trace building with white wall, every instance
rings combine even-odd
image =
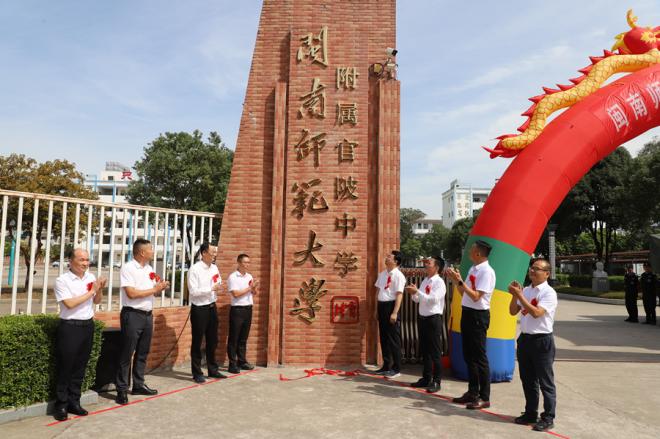
[[[442,224],[442,220],[437,219],[433,219],[423,218],[412,224],[412,228],[413,234],[418,235],[423,235],[430,232],[435,224]]]
[[[127,203],[126,198],[126,192],[128,185],[133,179],[133,174],[130,168],[117,162],[106,162],[105,169],[98,174],[85,174],[84,185],[89,187],[99,194],[99,198],[101,201],[117,203]]]
[[[451,228],[456,221],[465,218],[469,218],[473,216],[474,211],[481,209],[493,188],[474,187],[469,184],[465,184],[454,179],[450,184],[450,188],[442,194],[443,211],[442,222],[445,227]]]

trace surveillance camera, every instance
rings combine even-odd
[[[394,48],[387,48],[386,51],[387,55],[390,56],[396,56],[398,52],[398,50]]]

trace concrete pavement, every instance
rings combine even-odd
[[[492,406],[488,411],[474,412],[440,398],[419,393],[398,383],[363,375],[348,377],[323,375],[291,381],[280,381],[280,374],[289,378],[305,377],[302,367],[264,368],[248,374],[199,386],[191,382],[188,368],[162,372],[148,377],[148,384],[163,393],[173,392],[148,400],[136,396],[130,399],[143,401],[117,409],[112,399],[115,393],[100,396],[98,405],[86,407],[91,411],[102,411],[90,416],[52,425],[53,419],[45,416],[1,425],[0,430],[2,438],[15,437],[111,438],[124,437],[210,437],[229,436],[237,438],[323,437],[332,438],[392,437],[403,438],[486,438],[551,437],[546,433],[539,433],[509,421],[523,410],[524,402],[517,370],[513,382],[493,384],[492,389]],[[657,410],[660,405],[660,327],[625,323],[625,307],[561,300],[556,324],[557,360],[555,370],[558,392],[557,416],[554,437],[587,438],[617,437],[660,438],[660,417]],[[462,394],[467,384],[446,377],[440,395],[448,398]],[[418,378],[419,366],[408,366],[398,382],[412,382]]]

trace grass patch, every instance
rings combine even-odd
[[[624,299],[626,294],[622,291],[611,291],[602,293],[594,292],[589,288],[572,287],[568,286],[564,286],[555,288],[558,293],[570,294],[575,295],[582,296],[603,298],[614,299]]]

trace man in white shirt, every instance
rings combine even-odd
[[[377,306],[374,317],[378,322],[381,348],[383,360],[383,366],[375,372],[391,379],[400,376],[402,353],[400,310],[406,281],[405,277],[398,268],[402,261],[401,253],[396,250],[385,256],[385,263],[386,269],[380,273],[375,285],[378,289]]]
[[[127,393],[128,389],[130,363],[133,356],[132,378],[133,382],[132,394],[137,395],[156,395],[157,391],[148,387],[143,380],[153,331],[153,321],[152,314],[154,295],[158,295],[169,286],[169,282],[161,280],[149,263],[153,258],[154,252],[151,242],[144,239],[136,239],[133,245],[133,260],[122,265],[120,276],[121,297],[123,306],[121,310],[120,317],[122,346],[119,359],[119,366],[116,377],[117,395],[116,402],[123,405],[128,403]]]
[[[253,295],[257,294],[259,290],[259,281],[254,279],[251,274],[247,272],[250,264],[250,257],[246,254],[240,254],[237,258],[238,267],[236,271],[229,275],[227,282],[228,284],[227,288],[231,298],[231,304],[229,320],[229,332],[227,346],[227,353],[229,361],[229,366],[228,371],[231,373],[240,373],[240,369],[247,370],[251,370],[255,367],[247,362],[246,356],[247,342],[251,325],[253,301]]]
[[[201,368],[202,355],[201,350],[202,338],[206,338],[206,360],[208,371],[208,376],[214,378],[225,378],[227,377],[218,371],[219,367],[214,356],[218,340],[218,317],[216,308],[217,294],[221,288],[222,280],[218,269],[215,263],[217,251],[217,247],[211,245],[207,242],[203,242],[198,251],[201,259],[189,269],[187,281],[191,306],[190,317],[192,329],[191,356],[191,364],[193,380],[198,383],[202,383],[206,381]]]
[[[95,276],[88,272],[89,266],[89,253],[82,249],[74,249],[71,253],[69,259],[69,271],[58,277],[55,282],[55,296],[60,308],[59,312],[60,320],[57,332],[56,352],[57,364],[56,399],[54,418],[59,421],[67,420],[67,413],[83,416],[87,416],[88,412],[80,406],[81,388],[85,371],[92,349],[94,330],[94,304],[98,304],[102,299],[102,289],[106,286],[107,280],[104,276],[97,280]]]
[[[553,365],[555,354],[555,347],[553,335],[553,324],[558,301],[556,291],[547,283],[551,267],[546,259],[537,259],[532,261],[528,273],[532,284],[524,288],[515,280],[507,288],[512,295],[509,307],[510,315],[516,315],[521,312],[520,325],[521,333],[518,339],[517,354],[520,375],[526,400],[525,411],[514,420],[516,424],[535,424],[533,429],[537,431],[546,431],[554,426],[556,402],[556,390],[554,379]],[[539,399],[539,386],[543,395],[544,409],[540,419],[537,418]]]
[[[468,273],[468,281],[464,282],[459,271],[454,268],[447,270],[448,274],[457,285],[457,289],[462,296],[461,337],[464,360],[467,366],[469,382],[468,390],[463,396],[452,399],[453,403],[466,404],[467,409],[480,409],[490,407],[490,372],[488,359],[486,351],[487,331],[490,323],[490,300],[496,284],[496,276],[494,271],[487,261],[492,248],[486,241],[478,240],[470,248],[469,257],[473,264]]]
[[[424,261],[425,268],[427,276],[422,282],[419,289],[414,285],[406,286],[406,292],[410,293],[413,301],[419,304],[418,311],[418,322],[419,346],[423,361],[423,371],[422,378],[410,386],[417,388],[426,387],[428,393],[437,393],[441,388],[442,364],[442,347],[443,321],[442,317],[445,303],[446,289],[444,281],[440,276],[446,263],[443,258],[437,256]]]

